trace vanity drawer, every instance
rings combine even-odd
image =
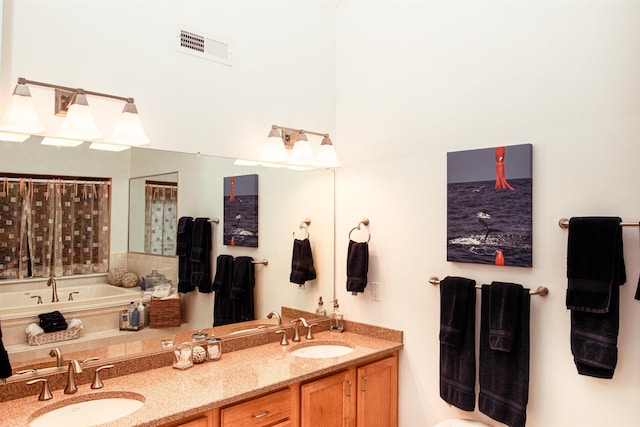
[[[280,391],[276,392],[241,403],[225,408],[221,410],[221,427],[265,426],[286,425],[288,424],[278,424],[289,419],[291,415],[291,389],[285,389]]]

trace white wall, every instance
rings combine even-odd
[[[337,224],[338,294],[345,317],[405,330],[405,346],[400,359],[400,426],[433,425],[438,419],[461,415],[497,424],[479,412],[468,414],[448,406],[439,398],[439,289],[427,283],[429,276],[461,275],[485,284],[493,280],[512,281],[533,288],[543,284],[551,290],[547,298],[531,298],[531,376],[527,426],[637,426],[637,404],[640,394],[639,340],[640,302],[633,300],[638,280],[640,259],[638,229],[624,228],[625,254],[628,282],[621,290],[621,328],[619,336],[619,360],[613,381],[577,375],[569,347],[569,312],[565,309],[567,231],[557,227],[558,218],[587,215],[617,215],[628,221],[639,221],[640,205],[638,159],[640,147],[640,1],[629,2],[503,2],[371,2],[347,1],[338,7],[337,145],[342,158],[361,165],[341,169],[337,175]],[[533,143],[533,268],[499,267],[446,262],[446,152],[521,143]],[[382,302],[371,301],[370,290],[355,298],[344,290],[347,232],[364,216],[371,220],[369,282],[382,282]]]
[[[640,111],[640,5],[638,1],[348,1],[335,4],[319,1],[138,1],[6,0],[0,96],[7,97],[18,76],[134,96],[155,147],[239,157],[255,157],[256,140],[274,123],[331,132],[344,167],[337,175],[337,279],[340,301],[347,318],[405,330],[405,347],[401,356],[400,393],[400,426],[428,425],[459,412],[446,406],[438,395],[438,289],[427,283],[429,275],[464,275],[482,282],[498,279],[550,287],[548,298],[532,297],[532,344],[529,426],[637,426],[637,403],[640,397],[637,331],[640,307],[633,297],[639,272],[638,230],[624,229],[628,282],[622,289],[619,363],[613,381],[577,376],[569,348],[569,312],[564,308],[566,233],[556,225],[560,216],[615,215],[636,222],[640,208],[637,167]],[[534,144],[534,268],[503,268],[446,262],[446,152],[525,142]],[[382,302],[371,301],[369,292],[354,298],[344,291],[347,233],[363,216],[371,219],[370,281],[382,282]],[[210,34],[235,40],[234,67],[226,68],[173,52],[171,46],[177,24],[197,27]],[[471,416],[491,422],[478,412]]]

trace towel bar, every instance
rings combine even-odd
[[[209,222],[213,223],[218,224],[220,223],[220,219],[219,218],[215,218],[213,219],[209,219]]]
[[[253,261],[252,260],[252,264],[261,264],[266,266],[267,264],[268,266],[268,260],[266,259],[261,259],[263,260]]]
[[[530,295],[537,295],[544,296],[548,295],[549,291],[547,287],[543,286],[539,286],[535,291],[530,291]],[[429,283],[433,284],[434,285],[439,285],[440,281],[438,277],[436,276],[431,276],[429,279]],[[476,289],[480,289],[483,287],[480,285],[476,285],[475,287]]]
[[[561,218],[558,222],[559,227],[564,229],[568,229],[569,225],[569,219],[567,218]],[[620,226],[640,226],[640,222],[634,223],[626,222],[622,222],[621,221]]]

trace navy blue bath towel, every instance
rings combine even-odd
[[[231,288],[233,279],[234,265],[234,258],[229,255],[218,255],[216,263],[216,271],[213,283],[212,288],[215,293],[214,300],[214,326],[224,325],[233,323],[233,302],[231,299]]]
[[[617,339],[619,328],[619,287],[626,282],[626,273],[623,252],[621,221],[620,217],[577,217],[570,218],[567,255],[567,272],[568,284],[566,302],[567,308],[571,310],[571,350],[579,374],[601,378],[612,379],[617,362]]]
[[[310,242],[308,238],[302,240],[298,239],[294,239],[292,255],[292,261],[290,277],[290,282],[301,285],[308,281],[316,279],[316,271],[314,265]]]
[[[179,218],[178,222],[176,242],[176,254],[178,257],[178,291],[181,293],[187,293],[196,289],[191,283],[191,263],[190,259],[191,243],[193,224],[193,218],[188,216]]]
[[[230,295],[233,302],[233,317],[234,323],[238,322],[255,320],[254,306],[255,270],[252,257],[242,256],[236,258],[234,262],[234,271]]]
[[[482,285],[479,376],[480,388],[478,404],[480,411],[495,420],[513,427],[524,427],[526,422],[526,409],[528,401],[529,383],[530,339],[530,291],[517,284],[494,282],[491,285]],[[505,339],[496,339],[496,337],[509,337]]]
[[[440,282],[440,396],[446,402],[461,409],[468,411],[473,411],[475,407],[475,380],[476,376],[475,351],[475,320],[476,298],[475,280],[458,277],[447,277]]]
[[[211,260],[210,262],[212,244],[211,225],[208,218],[196,218],[194,221],[191,240],[191,248],[189,258],[191,262],[191,270],[190,283],[192,287],[198,287],[199,292],[206,293],[212,292],[211,269]]]

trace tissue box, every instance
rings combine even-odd
[[[181,325],[181,298],[175,298],[161,299],[151,298],[149,305],[149,327],[154,328],[173,327]]]

